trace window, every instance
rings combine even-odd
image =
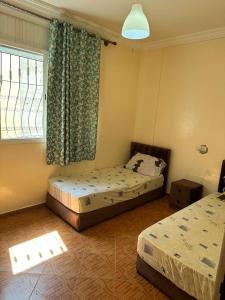
[[[17,49],[1,46],[0,47],[0,114],[0,134],[2,140],[13,139],[25,139],[44,138],[44,88],[43,79],[44,75],[43,66],[43,55]]]

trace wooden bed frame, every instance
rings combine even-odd
[[[165,194],[167,181],[169,164],[170,158],[170,149],[134,142],[131,142],[130,157],[131,157],[138,152],[145,154],[151,155],[156,157],[161,158],[165,161],[167,165],[163,171],[164,179],[164,183],[162,187],[132,199],[106,207],[95,210],[90,212],[84,213],[77,213],[71,210],[65,206],[60,202],[48,194],[46,203],[47,207],[64,220],[72,226],[78,231],[80,231],[86,228],[98,223],[129,210],[134,208],[154,199],[160,198]]]
[[[219,182],[218,188],[218,192],[222,193],[225,188],[225,179],[224,181],[225,173],[225,160],[223,160],[222,163]]]
[[[138,255],[137,258],[136,266],[137,272],[153,284],[169,297],[174,300],[192,300],[196,299],[179,288],[167,278],[150,266]],[[223,178],[224,178],[225,174],[225,160],[223,160],[221,170],[219,184],[218,188],[218,192],[222,192],[225,187],[225,182]],[[224,276],[224,281],[222,285],[221,286],[220,292],[221,296],[220,300],[225,300],[225,273]]]

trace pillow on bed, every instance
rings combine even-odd
[[[137,172],[143,175],[154,176],[159,176],[161,173],[162,175],[163,170],[166,166],[166,163],[162,159],[148,155],[140,153],[137,153],[131,158],[125,166],[125,168],[132,170],[135,172]]]

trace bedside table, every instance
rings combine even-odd
[[[177,209],[181,209],[191,204],[200,199],[202,195],[203,185],[200,184],[195,182],[184,179],[177,181],[171,183],[170,202],[170,206]]]

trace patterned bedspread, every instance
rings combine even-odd
[[[223,230],[225,222],[225,202],[217,198],[217,195],[212,194],[204,198],[151,226],[145,230],[139,235],[137,248],[137,252],[143,260],[170,280],[177,286],[196,298],[203,300],[212,300],[215,287],[217,270],[223,236]]]
[[[83,174],[79,174],[69,177],[55,177],[50,179],[49,182],[48,192],[57,200],[72,210],[78,213],[82,213],[91,211],[118,203],[124,201],[135,198],[138,196],[163,186],[162,185],[164,180],[162,175],[154,177],[143,175],[140,174],[127,169],[122,166],[111,168],[106,168],[93,171]]]

